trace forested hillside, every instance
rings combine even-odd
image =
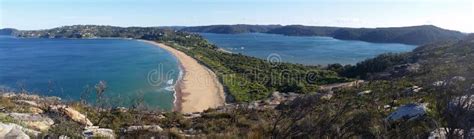
[[[243,33],[256,32],[277,34],[295,36],[325,36],[343,40],[358,40],[379,43],[399,43],[416,45],[420,45],[455,39],[460,39],[466,35],[458,31],[447,30],[432,25],[428,25],[405,27],[377,28],[355,28],[333,27],[304,26],[300,25],[277,26],[255,25],[219,25],[216,26],[188,27],[181,30],[186,31],[193,32],[216,33],[232,34],[239,33]],[[256,28],[262,28],[260,29],[254,29]]]
[[[336,64],[330,65],[328,68],[338,72],[340,75],[352,78],[373,79],[392,79],[402,77],[408,77],[419,81],[436,80],[434,79],[441,80],[455,76],[461,76],[467,80],[472,80],[474,73],[472,69],[474,69],[474,35],[470,35],[460,40],[453,40],[445,41],[434,44],[423,45],[417,48],[412,52],[397,54],[382,54],[372,59],[368,59],[353,66],[344,66]]]

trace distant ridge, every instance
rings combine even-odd
[[[429,44],[442,41],[455,40],[459,40],[468,35],[458,31],[444,29],[431,25],[426,25],[403,27],[369,28],[328,27],[318,26],[289,25],[285,26],[279,25],[252,25],[239,24],[235,25],[218,25],[187,27],[178,26],[160,27],[122,27],[91,25],[81,25],[65,26],[46,30],[26,31],[21,31],[10,28],[0,29],[0,35],[11,35],[27,37],[32,37],[61,38],[63,37],[68,38],[97,37],[90,34],[100,34],[101,36],[116,37],[135,37],[138,35],[142,37],[155,37],[166,31],[171,31],[175,30],[187,32],[212,33],[227,34],[250,33],[265,33],[278,34],[292,36],[325,36],[343,40],[357,40],[378,43],[398,43],[414,45],[420,45]],[[113,36],[114,32],[116,32],[125,31],[129,33],[122,33],[121,36]]]
[[[203,26],[189,27],[181,29],[181,31],[192,32],[214,33],[227,34],[249,33],[263,32],[267,32],[274,29],[282,27],[281,25],[252,25],[239,24],[235,25],[217,25]]]
[[[454,40],[459,40],[467,35],[457,31],[444,29],[431,25],[426,25],[403,27],[372,28],[357,28],[335,27],[310,26],[296,25],[281,26],[279,25],[212,25],[210,26],[205,26],[189,27],[181,29],[181,31],[193,32],[210,33],[230,34],[245,33],[251,33],[255,32],[264,33],[278,34],[292,36],[325,36],[343,40],[356,40],[379,43],[399,43],[415,45],[420,45],[432,43],[439,41]]]
[[[11,28],[3,28],[5,29],[0,29],[0,35],[13,35],[17,33],[18,31],[18,30]]]

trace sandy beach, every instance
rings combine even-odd
[[[211,70],[204,66],[198,63],[198,61],[182,52],[175,49],[169,46],[159,43],[151,41],[141,40],[142,41],[149,43],[164,49],[170,52],[177,58],[180,63],[181,68],[183,72],[181,79],[177,84],[175,88],[176,94],[176,98],[174,110],[179,111],[185,113],[200,112],[209,108],[213,108],[224,105],[225,101],[225,97],[223,87],[217,78],[217,77]]]

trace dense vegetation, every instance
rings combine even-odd
[[[384,74],[388,74],[389,79],[398,76],[393,76],[394,74],[402,72],[404,70],[410,70],[409,68],[415,68],[416,74],[409,76],[412,77],[417,77],[417,79],[426,79],[433,76],[445,76],[449,74],[452,74],[460,76],[466,75],[467,77],[471,76],[469,71],[474,68],[471,66],[474,65],[473,59],[474,45],[473,43],[474,35],[471,34],[460,40],[454,40],[439,42],[435,44],[424,45],[417,48],[412,52],[397,54],[389,53],[380,55],[374,58],[365,60],[355,65],[348,65],[344,66],[339,64],[331,64],[326,68],[337,72],[342,76],[353,78],[369,79],[373,78],[377,78],[376,75]]]
[[[334,71],[339,73],[339,75],[350,78],[368,79],[370,78],[372,74],[377,73],[383,72],[390,68],[394,66],[403,64],[408,63],[410,63],[411,59],[409,55],[411,53],[385,53],[387,54],[382,54],[374,58],[365,60],[356,64],[357,65],[346,65],[344,66],[340,64],[328,64],[327,69]]]
[[[142,39],[157,41],[167,44],[186,53],[208,67],[216,73],[230,96],[229,100],[242,101],[251,101],[265,98],[273,91],[303,93],[318,92],[318,85],[348,81],[348,79],[339,77],[336,72],[325,70],[315,66],[306,66],[298,64],[283,63],[279,61],[272,62],[238,54],[232,54],[220,51],[217,47],[209,43],[199,35],[160,28],[142,28],[136,27],[124,28],[108,26],[67,26],[49,30],[33,31],[22,31],[18,36],[23,37],[69,38],[113,37],[118,37]]]
[[[417,45],[427,44],[436,42],[456,39],[460,39],[466,35],[457,31],[448,30],[437,27],[436,26],[428,25],[405,27],[381,28],[353,28],[331,27],[305,26],[299,25],[278,26],[256,25],[249,26],[239,25],[219,25],[217,26],[212,26],[190,27],[182,29],[184,31],[214,33],[223,33],[227,34],[240,33],[256,32],[278,34],[294,36],[326,36],[344,40],[357,40],[380,43],[399,43]],[[254,28],[259,28],[258,30]]]

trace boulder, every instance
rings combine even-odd
[[[448,107],[453,110],[457,108],[460,108],[466,111],[474,111],[474,95],[467,95],[463,96],[457,97],[451,100]]]
[[[103,138],[114,139],[115,137],[114,131],[111,129],[95,127],[96,126],[89,126],[91,127],[86,127],[86,128],[83,132],[83,136],[86,138]]]
[[[413,86],[405,89],[404,93],[408,95],[412,95],[412,94],[420,92],[423,88],[418,86]]]
[[[278,92],[273,92],[270,99],[268,99],[266,103],[270,105],[279,105],[284,99],[284,97]]]
[[[155,132],[162,132],[163,130],[160,126],[156,125],[143,125],[139,126],[130,126],[126,128],[122,129],[122,132],[127,133],[140,131]]]
[[[423,88],[418,86],[414,86],[411,88],[414,93],[416,93],[420,92]]]
[[[35,130],[42,131],[47,131],[54,123],[54,121],[50,118],[39,114],[23,113],[10,113],[7,115],[18,121]]]
[[[0,138],[11,139],[30,139],[29,135],[34,136],[36,137],[40,135],[40,132],[22,127],[22,126],[12,123],[5,124],[5,123],[0,122]]]
[[[460,81],[461,82],[466,80],[466,78],[462,76],[455,76],[451,78],[451,81]]]
[[[427,104],[407,104],[397,108],[397,110],[391,113],[386,119],[386,120],[391,122],[395,121],[404,120],[413,120],[425,115],[427,111]]]
[[[359,96],[363,96],[367,94],[369,94],[373,91],[369,90],[365,90],[367,91],[363,91],[356,94]]]
[[[437,87],[444,86],[447,84],[445,81],[436,81],[432,83],[432,85]]]
[[[72,120],[80,124],[87,126],[93,126],[93,123],[84,115],[70,107],[63,105],[56,105],[54,106],[50,106],[50,110],[63,114],[70,118]]]

